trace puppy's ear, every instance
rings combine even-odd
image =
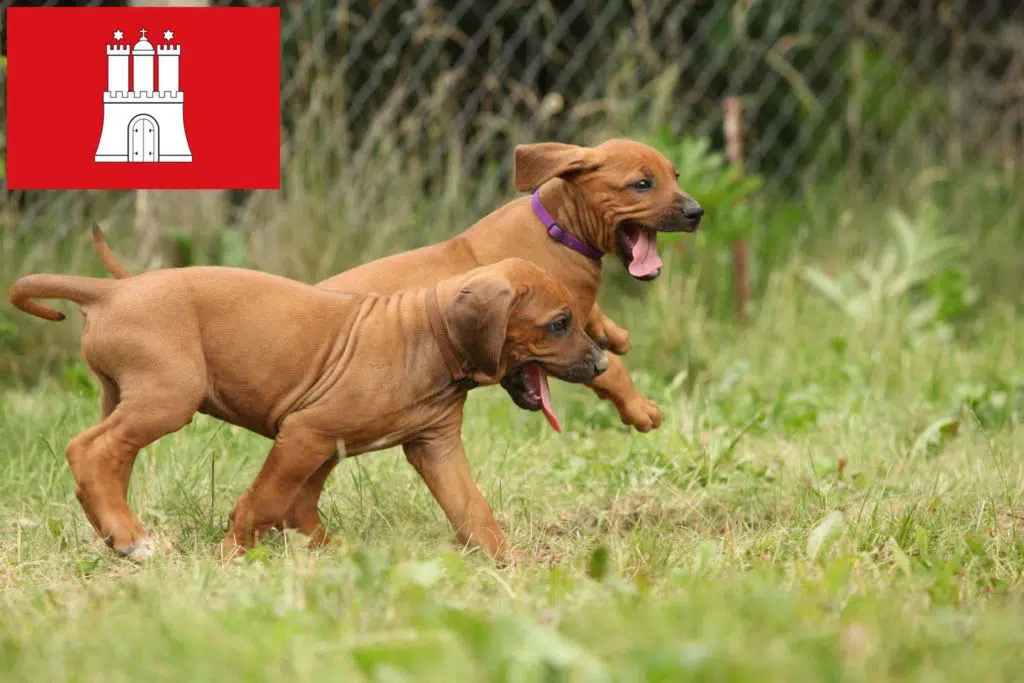
[[[590,148],[561,143],[537,143],[517,145],[514,151],[514,182],[516,191],[529,191],[535,189],[551,178],[568,176],[577,173],[598,169],[594,151]]]
[[[475,277],[463,285],[455,297],[445,308],[445,318],[451,331],[454,343],[464,351],[473,367],[489,377],[493,377],[498,373],[511,310],[519,295],[508,280],[502,277]]]

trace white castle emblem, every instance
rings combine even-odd
[[[104,111],[102,132],[95,156],[95,162],[192,162],[192,156],[185,132],[183,114],[183,94],[179,89],[179,69],[180,45],[158,45],[156,51],[146,37],[146,29],[140,29],[141,38],[133,47],[123,44],[107,45],[108,85],[103,97]],[[154,81],[154,53],[158,61],[159,89]],[[133,81],[129,91],[129,54],[132,60]],[[123,40],[123,32],[118,30],[113,33],[115,41]],[[173,38],[173,31],[163,33],[167,42]]]

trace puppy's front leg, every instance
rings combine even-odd
[[[595,302],[592,307],[587,319],[585,330],[590,337],[603,349],[607,349],[618,355],[625,355],[631,346],[628,331],[619,326],[606,315]]]
[[[285,419],[265,462],[250,488],[243,494],[231,514],[232,527],[221,546],[222,556],[226,558],[243,553],[274,526],[280,522],[291,507],[302,485],[325,462],[333,456],[337,448],[336,441],[331,437],[305,424],[301,414],[292,414]]]
[[[295,529],[310,537],[310,548],[322,547],[330,543],[331,537],[322,522],[318,508],[323,489],[331,472],[341,459],[338,455],[334,455],[326,461],[304,482],[283,519],[276,526],[280,529]]]
[[[460,543],[477,545],[493,559],[502,561],[508,558],[508,545],[506,537],[496,521],[490,507],[473,480],[471,475],[460,435],[460,428],[437,434],[424,435],[402,446],[407,458],[420,475],[454,527]]]
[[[638,391],[632,381],[628,369],[622,359],[617,356],[606,354],[609,365],[606,371],[600,375],[588,385],[600,398],[612,401],[616,407],[624,424],[631,426],[641,432],[647,432],[660,426],[662,421],[661,412],[657,405]]]

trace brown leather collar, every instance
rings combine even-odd
[[[455,352],[455,346],[451,338],[449,329],[440,311],[437,296],[436,288],[429,288],[426,293],[426,309],[433,334],[446,364],[455,382],[459,383],[472,382],[465,372]]]

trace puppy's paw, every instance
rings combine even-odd
[[[122,524],[118,523],[109,535],[104,538],[106,545],[123,558],[137,562],[143,562],[152,558],[157,552],[157,545],[136,519]]]
[[[137,540],[133,546],[126,555],[126,558],[135,562],[144,562],[153,558],[157,552],[157,548],[155,543],[150,537],[145,537]]]
[[[586,329],[587,334],[595,341],[602,350],[608,350],[617,355],[623,355],[629,351],[631,344],[628,331],[606,319],[602,322],[590,323]]]
[[[123,558],[136,563],[143,563],[153,558],[158,552],[157,544],[149,536],[139,536],[131,540],[130,544],[123,544],[119,545],[107,539],[107,545]]]
[[[293,544],[296,547],[303,547],[310,551],[315,551],[325,549],[333,544],[333,539],[329,532],[321,525],[318,524],[314,530],[306,531],[289,525],[284,532],[286,538],[289,544]]]
[[[623,405],[620,409],[620,416],[624,424],[632,427],[640,432],[645,433],[657,428],[662,424],[662,416],[659,407],[652,401],[643,396],[638,394],[635,398]]]
[[[227,562],[244,555],[246,551],[245,547],[238,543],[233,534],[229,533],[219,546],[219,555],[222,561]]]
[[[523,563],[528,558],[523,550],[517,547],[502,548],[493,559],[495,565],[503,569],[512,568]]]
[[[333,544],[333,538],[323,525],[319,524],[311,534],[308,534],[308,549],[313,550],[318,550],[323,549]]]

